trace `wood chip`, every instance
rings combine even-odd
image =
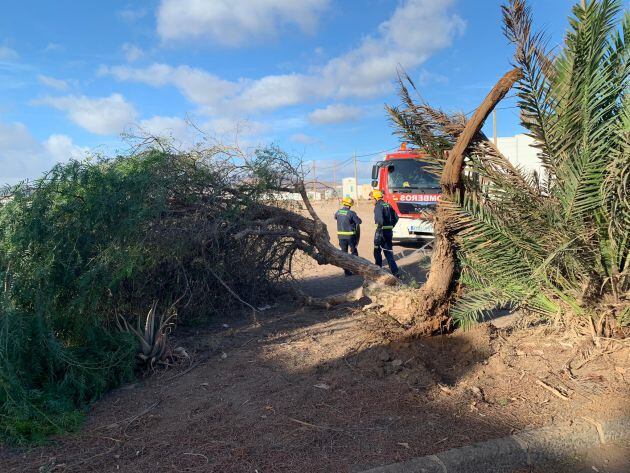
[[[330,430],[340,432],[344,432],[344,430],[342,429],[327,426],[319,425],[314,424],[300,420],[293,418],[287,418],[291,421],[308,427],[325,430]]]
[[[557,397],[566,401],[570,400],[567,396],[562,393],[556,388],[550,385],[539,379],[536,379],[536,384],[537,384],[552,393]]]

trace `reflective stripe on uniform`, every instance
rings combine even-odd
[[[378,227],[384,230],[390,230],[394,228],[393,226],[381,226],[383,227]]]
[[[338,231],[337,234],[340,235],[353,235],[356,233],[353,231]]]

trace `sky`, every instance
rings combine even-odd
[[[39,176],[56,163],[97,153],[111,155],[129,148],[121,134],[169,136],[180,148],[192,145],[203,131],[206,137],[249,149],[274,143],[310,166],[315,161],[319,179],[329,179],[335,162],[337,178],[353,173],[351,155],[358,154],[360,177],[368,176],[370,163],[400,144],[383,106],[399,104],[395,86],[396,70],[403,69],[412,77],[426,101],[447,111],[471,112],[510,65],[513,49],[502,35],[500,0],[165,0],[127,1],[23,0],[4,3],[0,23],[0,185]],[[561,45],[573,0],[530,0],[536,27],[547,32],[551,48]],[[510,136],[521,132],[513,97],[508,96],[498,107],[498,136]],[[491,123],[484,130],[492,134]]]

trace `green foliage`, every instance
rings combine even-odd
[[[181,154],[151,149],[126,157],[56,165],[43,179],[11,189],[0,210],[0,439],[28,443],[78,426],[83,407],[133,375],[138,345],[133,336],[120,330],[116,318],[121,315],[132,321],[145,313],[155,300],[165,309],[180,300],[179,320],[203,320],[217,312],[234,310],[235,302],[217,278],[254,303],[268,293],[270,280],[280,276],[294,249],[278,238],[252,237],[236,242],[231,235],[249,223],[248,218],[259,205],[267,181],[256,178],[259,172],[271,178],[264,165],[273,156],[285,158],[278,149],[267,150],[252,158],[252,163],[262,163],[257,171],[219,150]]]
[[[588,2],[586,9],[575,5],[564,49],[554,61],[542,53],[542,38],[531,32],[530,13],[522,2],[515,1],[511,7],[504,9],[508,36],[517,46],[516,60],[525,75],[517,87],[523,125],[536,140],[547,173],[542,184],[538,176],[529,176],[499,159],[471,158],[471,166],[479,177],[478,182],[469,184],[466,198],[453,208],[465,228],[461,233],[462,280],[469,289],[453,310],[454,317],[463,325],[474,322],[498,304],[519,305],[542,314],[553,315],[566,311],[591,317],[608,313],[622,319],[630,282],[629,265],[630,199],[628,181],[630,167],[627,87],[629,69],[630,13],[622,15],[621,1]]]
[[[544,53],[544,37],[533,32],[530,12],[523,0],[512,0],[504,10],[506,36],[516,47],[515,60],[524,77],[516,84],[523,125],[534,139],[545,168],[545,176],[529,175],[513,165],[494,148],[481,133],[473,140],[466,157],[465,192],[442,199],[455,227],[461,281],[467,290],[450,311],[454,318],[462,326],[473,324],[498,306],[523,307],[549,318],[567,312],[595,319],[605,316],[616,319],[619,324],[627,324],[630,283],[630,115],[627,91],[630,68],[630,12],[623,12],[620,0],[589,1],[585,8],[575,5],[563,49],[555,59]],[[401,87],[404,108],[389,108],[392,118],[404,136],[430,152],[428,160],[440,174],[444,163],[443,150],[453,145],[464,126],[461,116],[449,116],[422,103],[416,105],[406,88]]]

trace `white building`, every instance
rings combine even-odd
[[[360,184],[358,187],[358,193],[359,199],[365,200],[369,200],[370,199],[370,195],[373,189],[371,185],[372,184]]]
[[[354,200],[358,200],[358,195],[356,181],[354,177],[348,177],[342,179],[342,197],[350,197],[354,199]]]
[[[536,171],[540,177],[544,172],[541,160],[537,155],[539,150],[533,146],[534,139],[524,134],[519,134],[512,137],[497,137],[497,147],[504,156],[509,159],[511,163],[529,173]]]

